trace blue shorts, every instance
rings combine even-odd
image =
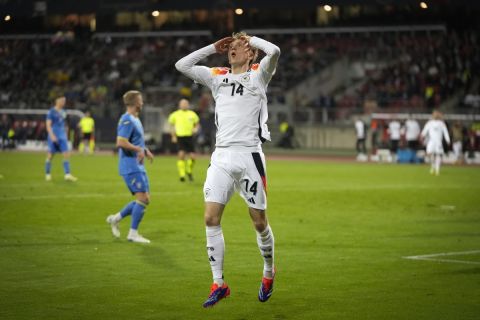
[[[132,195],[139,192],[149,192],[149,181],[147,176],[145,172],[136,172],[134,173],[129,174],[125,175],[122,175],[123,178],[128,188],[132,194]]]
[[[48,146],[48,152],[53,154],[54,153],[61,152],[59,153],[64,153],[69,151],[68,145],[68,141],[65,139],[58,139],[56,143],[55,143],[50,139],[47,140]]]

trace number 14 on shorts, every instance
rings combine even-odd
[[[241,182],[244,183],[245,183],[245,192],[248,193],[250,192],[253,193],[254,197],[257,193],[257,189],[258,183],[257,181],[252,182],[254,183],[249,187],[250,181],[247,179],[242,179]]]

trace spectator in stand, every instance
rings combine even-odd
[[[470,93],[466,95],[463,102],[465,106],[472,108],[479,109],[480,109],[480,94],[478,94]]]

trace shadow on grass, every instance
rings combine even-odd
[[[114,243],[120,243],[123,241],[119,239],[115,239],[108,241],[101,241],[92,239],[90,240],[82,240],[67,242],[47,242],[25,243],[20,242],[12,243],[0,244],[0,248],[6,248],[19,247],[17,248],[26,247],[62,247],[79,246],[106,245]]]
[[[442,273],[442,274],[449,275],[479,275],[480,273],[480,267],[472,267],[474,268],[469,268],[447,272]]]
[[[145,262],[153,266],[158,267],[169,270],[184,271],[180,264],[176,263],[175,259],[171,257],[173,256],[163,247],[166,243],[157,237],[156,239],[151,239],[153,243],[147,244],[134,244],[141,246],[141,254]]]

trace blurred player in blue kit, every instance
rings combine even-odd
[[[145,146],[143,126],[139,118],[139,114],[143,106],[143,98],[141,92],[132,90],[127,92],[123,96],[123,101],[127,109],[120,119],[118,124],[116,145],[119,149],[119,172],[131,193],[135,196],[135,201],[130,202],[118,213],[107,217],[107,223],[110,224],[112,232],[115,237],[120,237],[119,222],[127,216],[132,215],[131,226],[127,239],[132,242],[143,243],[150,243],[150,241],[138,233],[138,228],[144,214],[146,208],[150,202],[149,187],[149,182],[144,165],[144,158],[147,157],[152,163],[153,159],[153,155]]]
[[[52,181],[51,168],[51,162],[55,153],[62,153],[63,157],[64,179],[67,181],[77,181],[77,178],[70,174],[70,163],[69,161],[70,155],[65,125],[66,113],[63,109],[66,103],[66,99],[64,95],[56,97],[55,101],[55,105],[48,111],[46,119],[46,126],[48,134],[47,142],[48,144],[48,151],[45,166],[46,181]]]

